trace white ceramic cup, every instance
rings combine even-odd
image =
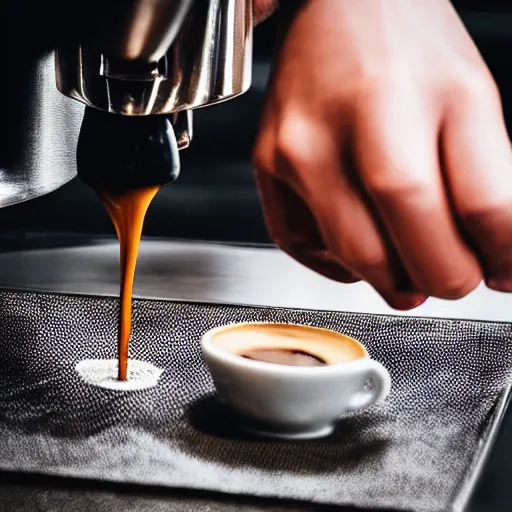
[[[383,365],[371,359],[361,343],[340,333],[308,326],[292,324],[303,329],[306,334],[312,330],[317,338],[319,331],[329,336],[331,346],[334,334],[342,344],[348,340],[359,348],[358,357],[350,361],[319,366],[294,366],[270,363],[246,358],[239,354],[258,347],[258,340],[233,337],[237,329],[251,326],[264,329],[270,327],[285,327],[291,324],[261,323],[237,323],[216,328],[204,333],[201,342],[202,352],[211,373],[220,399],[236,413],[241,427],[256,434],[284,439],[312,439],[326,436],[332,432],[338,419],[345,414],[367,408],[387,397],[391,384],[390,375]],[[226,347],[222,342],[224,334],[230,330],[230,346]],[[261,347],[270,348],[262,339]],[[295,344],[291,349],[296,350],[301,348]],[[365,385],[369,381],[373,384],[369,387]],[[287,348],[281,344],[277,348]]]

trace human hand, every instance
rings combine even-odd
[[[255,174],[269,231],[277,245],[296,260],[327,277],[343,282],[367,281],[396,309],[409,309],[422,303],[429,296],[455,300],[474,290],[484,277],[489,287],[512,293],[512,152],[504,123],[499,93],[487,67],[448,0],[305,0],[293,19],[275,61],[254,155]]]

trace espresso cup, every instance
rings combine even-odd
[[[389,393],[391,382],[390,375],[384,366],[370,357],[363,345],[354,339],[331,330],[296,324],[258,323],[240,323],[227,325],[210,330],[203,335],[201,342],[202,353],[211,374],[220,399],[234,412],[240,427],[254,434],[283,439],[311,439],[327,436],[334,430],[336,423],[343,415],[364,409],[384,399]]]

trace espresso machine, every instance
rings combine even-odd
[[[252,0],[118,0],[110,2],[92,2],[76,30],[69,29],[55,41],[55,45],[35,56],[18,60],[30,61],[30,67],[19,76],[10,94],[24,99],[8,109],[11,141],[3,148],[0,164],[0,208],[32,199],[56,190],[78,175],[83,181],[94,186],[113,187],[143,186],[147,184],[163,185],[176,179],[180,169],[179,151],[189,146],[192,139],[193,110],[223,102],[246,92],[251,85],[252,57]]]

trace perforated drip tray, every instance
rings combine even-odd
[[[157,386],[128,393],[93,387],[81,381],[74,368],[78,362],[89,358],[115,358],[118,302],[113,298],[5,291],[0,291],[0,469],[91,479],[184,488],[366,508],[429,511],[459,510],[465,504],[503,415],[509,397],[512,368],[512,324],[220,305],[135,299],[131,355],[165,370]],[[333,436],[308,443],[253,440],[240,433],[215,398],[212,380],[200,354],[199,339],[211,327],[238,321],[272,321],[302,323],[334,329],[361,340],[371,355],[389,368],[394,386],[387,401],[362,413],[342,418]]]

